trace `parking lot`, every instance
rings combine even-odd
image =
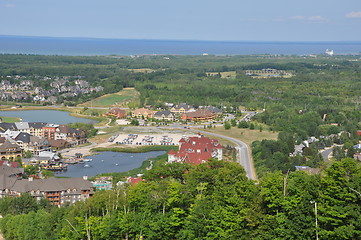
[[[183,136],[182,134],[120,134],[114,141],[114,143],[118,144],[131,145],[177,145],[179,141]]]

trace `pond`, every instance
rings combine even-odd
[[[76,177],[81,177],[86,176],[91,177],[100,174],[104,173],[119,172],[123,172],[131,170],[140,167],[144,161],[150,158],[153,158],[166,153],[166,151],[150,151],[152,152],[138,153],[110,152],[101,152],[98,154],[86,158],[93,160],[89,162],[85,162],[81,164],[68,165],[67,171],[56,173],[55,176]],[[89,167],[85,166],[89,164]]]
[[[23,122],[43,122],[57,124],[64,124],[80,122],[85,123],[97,123],[97,121],[85,118],[75,117],[70,115],[70,113],[65,111],[51,110],[24,110],[22,111],[0,111],[0,118],[1,116],[12,117],[16,117],[21,118]]]

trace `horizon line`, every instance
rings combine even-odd
[[[302,40],[298,41],[290,40],[292,41],[282,40],[213,40],[191,39],[158,39],[136,38],[113,38],[91,37],[74,37],[54,36],[50,36],[16,35],[12,35],[0,34],[0,37],[7,37],[30,38],[48,38],[53,39],[76,40],[121,40],[144,41],[163,41],[186,42],[211,42],[209,43],[215,42],[220,43],[218,42],[229,43],[360,43],[361,40],[335,40],[331,41],[321,40]]]

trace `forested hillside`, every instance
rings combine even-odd
[[[45,240],[60,239],[138,239],[140,235],[145,239],[314,239],[317,231],[321,239],[361,239],[361,196],[360,191],[361,171],[360,164],[351,159],[344,159],[333,164],[321,175],[310,175],[303,172],[293,172],[287,176],[279,172],[269,173],[257,184],[246,178],[245,173],[241,166],[235,163],[214,161],[194,167],[186,166],[190,173],[184,173],[184,166],[173,164],[149,171],[144,181],[136,185],[122,185],[113,190],[96,192],[95,196],[85,202],[78,202],[73,206],[58,208],[49,206],[43,202],[37,204],[34,199],[26,195],[19,198],[6,198],[0,200],[0,213],[6,217],[0,222],[1,229],[7,239]],[[318,229],[315,224],[316,219],[314,202],[317,204]]]

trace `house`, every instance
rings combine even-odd
[[[144,118],[149,119],[153,118],[154,112],[151,110],[143,108],[139,108],[141,109],[137,109],[132,112],[132,117],[139,118]]]
[[[160,120],[164,120],[173,121],[177,118],[176,117],[174,113],[169,111],[159,111],[155,113],[153,117],[156,119]]]
[[[110,111],[105,114],[105,116],[119,118],[125,118],[127,114],[125,110],[124,109],[116,108],[112,108]]]
[[[168,162],[176,162],[193,164],[197,165],[206,162],[211,158],[215,158],[222,161],[223,155],[223,148],[218,142],[218,140],[209,138],[199,134],[195,137],[183,137],[179,142],[179,149],[176,153],[173,149],[168,154]]]
[[[69,144],[71,146],[83,144],[87,142],[86,133],[84,130],[72,128],[66,125],[59,125],[56,131],[55,135],[54,140],[61,140],[59,139],[66,140]]]
[[[142,181],[143,180],[141,176],[137,177],[136,178],[134,177],[128,177],[126,180],[127,183],[134,185]]]
[[[178,105],[175,105],[172,107],[170,109],[171,112],[180,114],[184,113],[191,112],[195,111],[195,108],[192,106],[185,103],[182,103]]]
[[[361,161],[361,153],[355,153],[353,156],[354,159]]]
[[[183,113],[181,116],[181,119],[184,121],[205,121],[214,120],[216,115],[208,110],[204,109],[200,110],[198,110],[194,112]]]
[[[295,166],[297,172],[298,171],[303,171],[308,173],[309,174],[313,175],[316,174],[318,174],[322,171],[318,168],[312,168],[308,166]]]
[[[5,140],[5,142],[1,144],[0,145],[0,156],[1,160],[10,159],[8,160],[13,160],[22,156],[22,151],[20,147],[15,143],[11,143],[9,140]]]
[[[61,139],[56,139],[58,140],[48,140],[52,149],[58,150],[63,149],[69,147],[69,143],[65,140]]]

